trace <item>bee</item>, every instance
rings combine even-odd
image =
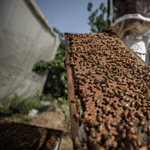
[[[107,85],[105,84],[101,84],[101,87],[107,87]]]
[[[104,147],[110,147],[112,145],[113,141],[111,137],[109,137],[106,141],[105,139]]]
[[[79,95],[83,98],[86,98],[87,94],[88,93],[84,92]]]
[[[94,101],[98,100],[98,97],[93,97],[93,101]]]
[[[64,96],[65,98],[66,101],[68,98],[68,94],[66,92]]]
[[[150,126],[147,127],[147,133],[149,137],[150,135]]]
[[[104,119],[108,118],[107,117],[107,115],[106,114],[102,114],[101,118],[102,117]]]
[[[119,95],[122,99],[124,97],[124,93],[121,91]]]
[[[84,142],[82,145],[82,150],[88,150],[88,147],[86,143]]]
[[[99,123],[98,121],[94,121],[93,126],[96,127],[100,124]]]
[[[110,99],[106,97],[107,98],[103,98],[103,99],[106,103],[107,104],[111,103],[110,102]]]
[[[100,132],[102,131],[103,127],[103,123],[100,123],[97,128],[97,131]]]
[[[71,66],[76,66],[76,63],[72,61],[67,64]]]
[[[102,92],[106,92],[107,87],[102,87]]]
[[[80,76],[79,75],[75,75],[75,78],[79,80],[80,78]]]
[[[150,120],[150,112],[147,112],[147,119]]]
[[[134,138],[132,141],[133,146],[135,147],[139,146],[137,144],[137,142]],[[134,149],[134,148],[133,147],[133,149]]]
[[[96,140],[99,144],[100,143],[102,138],[101,136],[98,136]]]
[[[112,105],[115,110],[118,110],[118,107],[116,103],[114,102],[113,101]]]
[[[129,110],[127,109],[123,112],[123,116],[126,118],[128,116],[129,112]]]
[[[126,128],[122,129],[121,136],[121,138],[126,138],[126,129],[124,129]]]
[[[139,98],[143,100],[144,99],[144,95],[140,94],[139,97]]]
[[[145,121],[141,121],[140,123],[139,121],[139,126],[142,126],[146,124],[146,122]]]
[[[101,82],[96,78],[95,77],[94,82],[96,84]]]
[[[95,101],[95,103],[96,105],[102,100],[98,99]]]
[[[123,149],[125,149],[125,146],[124,142],[121,142],[120,145],[122,148]]]
[[[117,127],[117,123],[114,122],[112,123],[111,124],[112,127]]]
[[[133,127],[135,125],[134,122],[130,121],[129,124],[129,126]]]
[[[98,114],[97,116],[97,120],[100,122],[102,122],[101,114]]]
[[[90,80],[90,84],[93,84],[95,82],[92,80]]]
[[[89,127],[86,125],[84,125],[84,130],[87,132],[89,132]]]
[[[84,97],[82,101],[84,102],[88,102],[90,98],[91,97],[86,97],[85,99]]]
[[[132,134],[135,134],[136,132],[134,128],[132,127],[133,128],[129,128],[129,132]]]
[[[132,106],[130,107],[134,107],[135,103],[135,101],[134,101],[133,102],[132,101],[130,105]]]
[[[64,79],[67,80],[67,76],[64,76]]]
[[[109,121],[108,120],[105,122],[106,128],[109,132],[111,130],[111,126]]]
[[[113,90],[116,96],[117,94],[118,96],[118,92],[116,88],[113,88]]]
[[[129,116],[133,117],[131,116],[133,116],[133,109],[131,108],[129,108]]]
[[[81,80],[85,83],[87,83],[87,79],[85,78],[81,78]]]
[[[122,107],[125,109],[127,109],[129,107],[129,103],[127,103]]]
[[[78,121],[79,120],[81,119],[79,114],[77,113],[74,114],[74,119],[75,117]]]
[[[147,128],[148,130],[147,125],[144,125],[142,129],[142,132],[147,132]]]
[[[112,144],[112,148],[115,149],[116,149],[118,145],[117,141],[113,141]]]
[[[141,120],[145,119],[144,118],[144,115],[142,113],[136,112],[135,116],[136,114],[136,118],[137,117]]]
[[[103,89],[98,85],[94,86],[99,90]]]
[[[74,145],[75,149],[79,149],[81,146],[81,144],[78,137],[75,137],[74,140]]]
[[[74,103],[78,102],[78,99],[75,99],[71,100],[72,103]]]
[[[136,124],[138,124],[139,120],[138,118],[131,118],[131,121],[135,123]]]
[[[96,137],[96,133],[95,128],[90,128],[90,134],[94,139]]]
[[[118,131],[121,132],[124,126],[121,124],[119,124],[118,127]]]
[[[87,115],[85,115],[84,119],[85,117],[85,123],[90,123],[88,122],[92,119]]]
[[[76,104],[77,113],[80,114],[80,105]]]
[[[118,103],[118,107],[122,107],[124,106],[120,103]]]

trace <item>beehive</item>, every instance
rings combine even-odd
[[[10,122],[2,122],[4,123],[0,123],[0,150],[22,150],[20,149],[27,150],[51,150],[56,148],[56,144],[59,149],[59,146],[63,132],[59,130],[49,129],[41,127],[33,126],[25,124]],[[59,142],[58,144],[58,140],[59,138]]]
[[[70,111],[73,141],[75,149],[88,149],[93,150],[116,149],[127,149],[131,150],[144,148],[145,149],[150,147],[150,71],[150,67],[144,62],[128,47],[115,35],[112,33],[91,33],[87,34],[73,33],[65,33],[65,40],[66,60],[68,87],[69,95]],[[87,136],[87,141],[81,139],[77,122],[82,122]],[[83,112],[81,116],[80,115],[77,103],[79,98],[81,102]]]

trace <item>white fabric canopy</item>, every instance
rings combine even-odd
[[[40,75],[33,72],[32,69],[35,63],[41,60],[49,61],[54,59],[57,49],[60,43],[59,39],[50,27],[34,0],[1,0],[0,3],[0,99],[6,97],[12,97],[16,93],[24,99],[30,96],[33,96],[37,91],[42,92],[46,79],[47,73],[40,74]]]

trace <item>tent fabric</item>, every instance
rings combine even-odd
[[[34,0],[5,0],[0,2],[0,60],[0,99],[7,97],[12,97],[16,93],[24,99],[31,96],[35,95],[36,92],[42,92],[47,76],[47,72],[39,74],[32,71],[34,64],[41,60],[50,61],[54,59],[57,49],[60,43],[59,39],[51,28],[38,7]]]

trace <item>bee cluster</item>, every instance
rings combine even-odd
[[[78,98],[80,99],[83,112],[81,116],[78,111],[74,114],[74,118],[81,121],[84,125],[84,129],[87,135],[87,142],[83,138],[81,142],[77,137],[74,142],[75,149],[92,150],[102,150],[106,149],[119,150],[137,150],[145,146],[150,147],[150,76],[150,67],[141,63],[128,47],[125,46],[123,42],[114,35],[107,33],[91,33],[87,34],[75,33],[67,33],[69,44],[66,54],[70,56],[70,60],[65,64],[73,68],[73,74],[75,90],[78,86],[78,92],[75,91],[75,98],[70,102],[76,103]]]

